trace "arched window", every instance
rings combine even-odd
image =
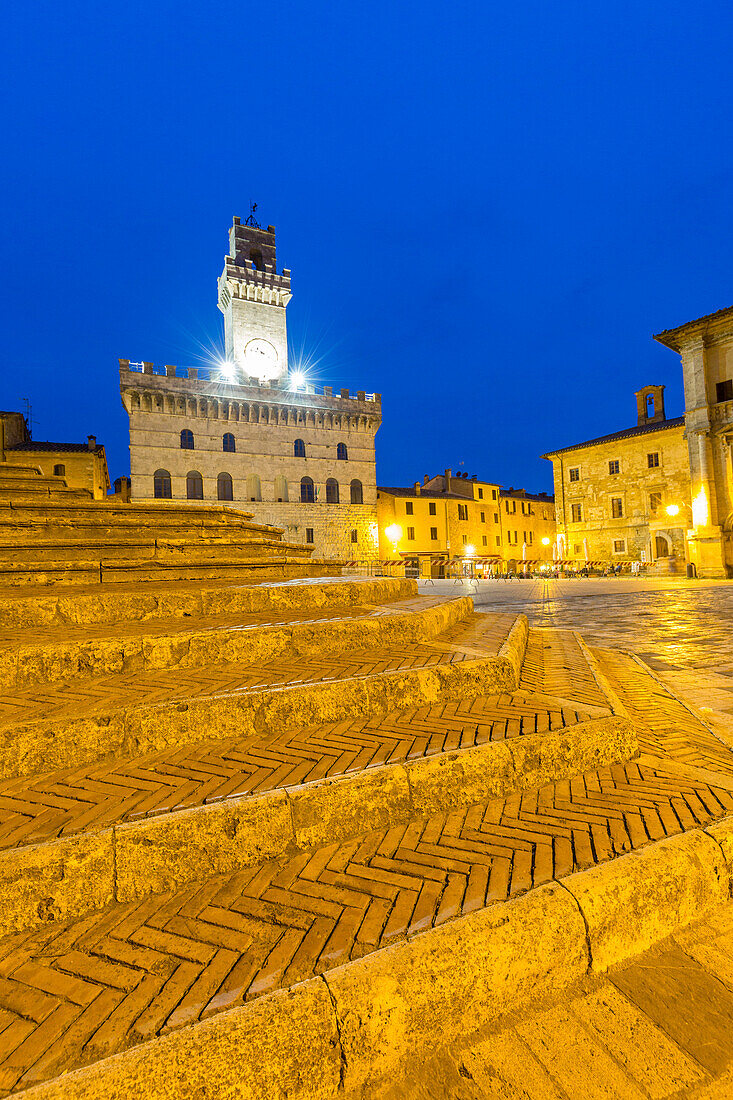
[[[194,449],[194,437],[192,431],[188,429],[183,429],[180,434],[180,445],[181,449]]]
[[[313,480],[307,476],[301,479],[301,502],[306,503],[313,503],[315,499],[314,485]]]
[[[171,476],[168,470],[162,469],[157,469],[154,474],[154,497],[157,499],[170,499],[172,495],[171,490]]]
[[[337,479],[329,478],[326,483],[326,503],[339,504],[339,485]]]
[[[234,435],[228,432],[223,434],[223,452],[232,452],[232,453],[236,451],[236,447]]]
[[[354,504],[363,504],[363,490],[361,480],[355,479],[351,481],[350,489],[351,503]]]
[[[260,476],[256,474],[251,474],[247,476],[246,487],[246,496],[249,501],[262,501]]]
[[[346,444],[340,442],[337,446],[337,460],[348,460],[348,453]]]
[[[288,486],[287,479],[282,475],[277,475],[274,480],[274,493],[275,499],[279,502],[288,502]]]
[[[254,270],[263,270],[263,260],[262,251],[253,248],[250,252],[250,260]]]
[[[217,496],[219,500],[229,501],[233,501],[233,484],[231,474],[224,472],[218,475],[217,480]]]
[[[54,476],[65,476],[65,465],[60,463],[54,465],[53,472]]]
[[[296,439],[294,443],[294,457],[299,457],[303,458],[306,457],[306,453],[305,444],[302,439]]]
[[[197,471],[191,471],[186,475],[187,498],[199,500],[203,498],[203,484],[202,475]]]

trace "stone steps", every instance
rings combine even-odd
[[[472,613],[472,602],[466,598],[453,599],[414,597],[381,608],[358,606],[347,609],[333,608],[330,613],[286,612],[272,615],[232,613],[208,617],[163,619],[125,624],[46,627],[19,644],[15,630],[0,631],[0,688],[10,690],[81,681],[97,676],[177,669],[185,670],[236,664],[240,670],[258,663],[340,653],[346,645],[358,649],[427,641]]]
[[[14,675],[40,682],[4,690],[0,710],[0,1094],[50,1100],[96,1095],[199,1098],[225,1080],[233,1096],[283,1098],[364,1095],[409,1044],[431,1046],[443,1017],[454,1028],[471,1000],[474,1027],[511,997],[574,977],[611,947],[577,879],[614,868],[606,904],[631,913],[654,894],[654,879],[622,862],[687,837],[702,850],[714,841],[694,838],[733,810],[733,774],[722,759],[705,756],[706,766],[667,760],[659,738],[679,726],[680,714],[642,667],[617,666],[570,631],[529,630],[524,616],[476,614],[470,600],[415,597],[415,582],[334,580],[256,586],[173,585],[153,593],[122,585],[118,600],[91,587],[59,593],[0,594],[1,641],[7,653],[22,635]],[[137,645],[133,659],[162,665],[104,674],[93,655],[107,644],[115,660]],[[199,637],[232,647],[229,664],[203,648],[197,667],[183,667]],[[685,888],[696,889],[697,855],[685,864]],[[57,673],[62,656],[89,665]]]

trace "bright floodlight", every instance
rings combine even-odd
[[[666,512],[668,515],[673,517],[678,515],[680,511],[679,505],[671,504],[666,507]]]
[[[385,529],[385,534],[390,541],[394,544],[398,543],[402,536],[402,528],[397,524],[392,524]]]
[[[543,546],[547,546],[551,543],[549,537],[543,537],[541,541]]]
[[[233,377],[235,370],[235,365],[232,361],[225,360],[220,363],[220,369],[222,373],[227,377]]]
[[[466,556],[473,556],[475,553],[475,546],[469,544],[464,547],[464,552]]]
[[[305,384],[305,374],[301,371],[294,371],[291,375],[291,382],[293,387],[297,389]]]

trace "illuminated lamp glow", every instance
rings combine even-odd
[[[403,533],[402,528],[397,524],[392,524],[385,529],[385,535],[393,545],[397,544],[401,538]]]
[[[235,372],[235,363],[225,360],[220,362],[219,367],[221,373],[227,377],[232,377]]]
[[[674,517],[678,515],[680,511],[679,505],[675,504],[671,504],[666,507],[665,511],[669,516]]]
[[[700,492],[693,500],[692,505],[693,523],[695,527],[703,526],[707,526],[709,521],[709,511],[707,498],[704,488],[701,488]]]
[[[469,544],[464,547],[464,552],[466,556],[473,556],[475,553],[475,546]]]
[[[543,546],[547,546],[551,543],[549,537],[543,537],[541,541]]]
[[[297,389],[305,385],[305,374],[301,371],[293,371],[290,377],[292,387]]]

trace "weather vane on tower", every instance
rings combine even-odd
[[[250,201],[250,213],[244,223],[245,225],[260,229],[261,227],[254,215],[258,205],[256,202]]]

